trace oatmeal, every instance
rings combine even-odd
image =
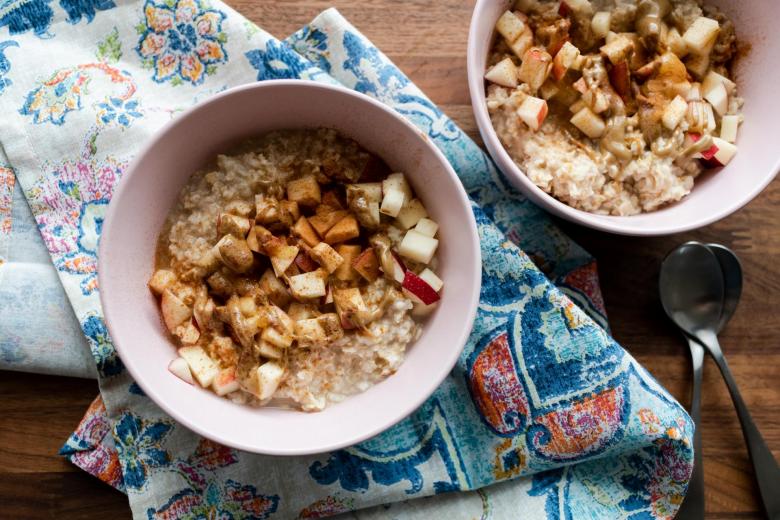
[[[692,190],[695,178],[706,169],[724,166],[734,157],[742,103],[729,70],[737,49],[733,23],[715,8],[693,0],[517,0],[514,11],[506,11],[496,23],[497,39],[489,58],[487,104],[495,130],[505,149],[535,185],[572,207],[599,214],[630,215],[652,211],[686,196]]]
[[[435,308],[444,282],[435,274],[438,225],[431,218],[402,173],[390,173],[385,164],[352,141],[329,129],[276,131],[244,144],[237,153],[217,156],[213,167],[195,173],[181,192],[159,238],[155,271],[148,286],[160,298],[162,318],[178,347],[179,354],[168,370],[187,381],[196,383],[234,401],[255,405],[276,404],[314,412],[364,390],[396,372],[404,359],[406,349],[420,336],[423,319]]]

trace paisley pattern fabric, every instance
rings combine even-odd
[[[102,395],[61,451],[69,460],[127,493],[135,518],[318,518],[349,512],[356,517],[465,517],[501,518],[522,515],[535,518],[672,518],[684,494],[692,466],[692,426],[683,409],[609,336],[593,260],[558,230],[544,213],[508,186],[487,156],[374,46],[334,10],[327,11],[285,41],[276,40],[216,0],[60,0],[61,14],[50,0],[7,0],[0,4],[0,21],[14,36],[13,60],[21,56],[29,68],[23,76],[0,60],[1,145],[25,193],[97,365]],[[129,161],[152,133],[187,107],[230,86],[276,78],[296,78],[342,84],[386,103],[418,126],[452,162],[471,199],[483,253],[483,286],[475,326],[457,366],[443,384],[417,411],[377,437],[343,450],[312,457],[278,458],[245,454],[201,438],[175,423],[147,398],[126,372],[108,336],[99,305],[96,252],[107,204]]]

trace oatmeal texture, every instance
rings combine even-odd
[[[398,282],[380,274],[367,284],[360,276],[336,278],[340,271],[322,271],[334,294],[360,285],[364,309],[353,316],[355,326],[346,326],[341,312],[329,310],[324,298],[294,301],[288,293],[277,295],[265,285],[267,277],[274,278],[270,266],[258,282],[263,256],[255,256],[254,267],[242,274],[214,260],[214,249],[226,238],[218,228],[248,226],[232,233],[261,237],[259,229],[271,236],[267,229],[254,223],[256,203],[259,223],[261,202],[273,197],[282,200],[291,191],[290,181],[314,177],[326,188],[354,183],[362,176],[370,155],[353,141],[329,129],[273,132],[242,146],[236,153],[218,156],[212,166],[194,174],[185,186],[161,233],[158,246],[157,270],[149,285],[162,299],[162,313],[170,330],[166,313],[166,297],[194,315],[192,321],[181,315],[171,331],[182,349],[201,349],[221,374],[226,372],[238,382],[219,383],[219,376],[204,384],[201,374],[193,371],[198,383],[212,388],[234,402],[260,406],[271,404],[315,412],[366,389],[399,370],[409,345],[421,335],[421,324],[412,316],[418,304],[401,291]],[[368,234],[357,241],[359,245],[344,245],[374,256],[372,245],[378,236],[376,254],[386,271],[391,248],[398,248],[405,234],[382,216]],[[248,391],[257,370],[267,362],[284,368],[284,373],[271,398],[260,398],[257,391]],[[332,316],[328,326],[329,342],[306,346],[297,327],[301,319],[309,323]],[[313,257],[325,267],[324,259],[291,235],[280,250],[289,249],[296,239],[302,251],[310,251],[304,263],[292,265],[278,280],[293,276]],[[276,348],[284,338],[277,334],[266,338],[264,327],[292,330],[295,325],[295,342],[285,348]],[[409,259],[406,268],[420,271],[426,266]],[[328,209],[344,217],[347,207]],[[190,352],[189,368],[197,367]],[[278,222],[269,225],[271,229],[281,229]],[[435,257],[427,263],[435,269]],[[300,208],[301,215],[313,208]]]
[[[524,63],[507,39],[498,34],[489,61],[489,68],[509,57],[521,78],[517,87],[512,77],[505,86],[489,81],[487,88],[487,105],[493,126],[505,149],[532,182],[546,192],[572,207],[594,213],[610,215],[631,215],[652,211],[679,200],[691,192],[695,179],[710,165],[702,164],[701,147],[692,147],[691,138],[711,139],[720,135],[722,115],[736,116],[742,121],[740,110],[743,102],[732,82],[725,114],[714,113],[700,93],[705,73],[686,73],[685,66],[692,67],[694,55],[690,52],[683,57],[685,65],[672,51],[671,37],[663,39],[671,30],[683,35],[699,17],[708,16],[721,24],[718,35],[709,52],[708,70],[730,79],[729,68],[736,49],[734,25],[716,9],[692,0],[673,0],[669,2],[622,0],[594,0],[582,11],[562,12],[561,2],[526,0],[517,2],[515,9],[521,27],[533,36],[535,45],[521,57],[530,61],[536,49],[551,58],[562,44],[577,46],[577,56],[559,80],[554,77],[554,68],[548,65],[546,81],[539,87],[523,82]],[[594,36],[591,20],[595,12],[608,12],[610,16],[608,40],[626,35],[632,50],[625,57],[629,77],[624,84],[631,89],[618,95],[616,65],[611,62],[612,57],[598,52],[606,39]],[[661,36],[642,35],[641,14],[665,4],[667,11],[661,22]],[[519,115],[526,99],[535,97],[544,107],[546,118],[538,129],[533,129]],[[669,103],[678,96],[686,113],[672,129],[664,125],[662,119]],[[604,127],[594,129],[591,138],[573,123],[573,114],[586,108],[591,119]]]

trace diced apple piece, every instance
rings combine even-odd
[[[426,305],[429,305],[439,300],[440,297],[435,289],[427,282],[411,271],[407,271],[402,285],[403,291],[410,293]]]
[[[527,28],[526,23],[514,13],[510,11],[505,11],[497,21],[495,27],[498,32],[510,43],[515,41]]]
[[[320,241],[318,235],[305,216],[301,216],[292,228],[292,233],[302,239],[309,247],[315,247]]]
[[[692,83],[690,88],[686,94],[685,98],[687,102],[698,101],[702,101],[702,93],[701,84],[697,82]]]
[[[175,334],[180,340],[183,345],[195,345],[200,337],[200,332],[194,322],[191,320],[181,325],[176,329]]]
[[[169,289],[165,289],[162,294],[161,305],[161,312],[166,326],[171,333],[175,332],[176,328],[191,318],[192,312],[190,308],[177,296]]]
[[[527,30],[520,34],[520,36],[513,42],[509,44],[510,50],[519,58],[522,60],[529,48],[533,47],[533,32],[528,28]]]
[[[506,87],[513,88],[517,87],[518,83],[517,68],[509,57],[508,57],[493,65],[485,74],[485,79],[493,83]]]
[[[517,116],[531,128],[532,130],[537,131],[541,126],[548,113],[548,106],[546,100],[530,96],[526,96],[520,106],[516,111]]]
[[[667,46],[671,52],[681,58],[685,56],[688,52],[688,48],[686,43],[682,36],[676,28],[671,28],[667,33],[666,42]]]
[[[224,235],[231,234],[239,238],[245,238],[250,229],[251,225],[250,219],[227,213],[222,213],[218,215],[217,226],[217,231],[219,235]]]
[[[419,220],[414,229],[422,234],[434,238],[438,229],[438,224],[434,221],[427,218]]]
[[[194,382],[189,366],[186,361],[183,357],[178,357],[173,359],[169,365],[168,370],[173,374],[182,380],[192,385]]]
[[[737,148],[735,145],[717,137],[713,137],[713,143],[718,149],[712,158],[721,166],[725,166],[730,162],[737,152]]]
[[[218,396],[223,396],[241,389],[239,383],[236,377],[236,371],[235,367],[231,367],[220,370],[212,383],[212,387]]]
[[[722,83],[718,83],[707,92],[704,93],[704,99],[709,102],[717,113],[722,116],[725,115],[728,109],[728,94],[725,87]]]
[[[553,64],[552,73],[554,78],[559,81],[564,77],[568,69],[572,67],[580,53],[579,49],[568,41],[566,41],[553,59]]]
[[[246,218],[250,218],[253,211],[254,207],[251,203],[240,199],[236,199],[229,202],[225,207],[225,212],[232,214],[242,217]]]
[[[289,277],[289,282],[290,290],[295,297],[299,299],[307,299],[323,297],[326,294],[325,285],[321,272],[313,271]]]
[[[595,13],[591,21],[592,34],[596,39],[605,38],[610,31],[611,19],[611,13],[608,11],[600,11]]]
[[[415,226],[420,219],[427,217],[427,212],[422,202],[418,199],[413,199],[402,207],[396,218],[398,223],[404,230]]]
[[[602,136],[606,127],[604,121],[596,114],[587,107],[584,107],[571,118],[570,122],[586,135],[592,139],[596,139]]]
[[[382,199],[382,183],[378,182],[374,182],[370,183],[349,184],[346,188],[347,201],[349,205],[352,199],[360,197],[364,198],[368,202],[374,202],[379,203]]]
[[[406,200],[403,192],[399,190],[394,190],[390,191],[384,191],[384,195],[382,203],[380,207],[380,212],[393,217],[397,217],[401,210]]]
[[[343,328],[349,328],[359,324],[359,316],[366,313],[368,310],[359,288],[348,288],[346,289],[337,289],[333,291],[334,303]]]
[[[284,273],[293,263],[298,254],[299,250],[298,246],[282,245],[274,245],[272,250],[269,245],[269,254],[272,266],[277,277],[281,277]]]
[[[676,96],[667,106],[662,117],[662,122],[665,127],[670,130],[675,130],[685,116],[688,110],[688,103],[680,96]]]
[[[710,63],[710,59],[709,55],[693,55],[686,58],[685,64],[688,71],[696,78],[703,78],[709,69]]]
[[[357,280],[360,276],[352,267],[352,262],[361,252],[361,247],[358,245],[351,245],[341,244],[336,247],[336,251],[343,259],[343,263],[335,270],[334,275],[338,280],[345,281],[350,281]]]
[[[631,39],[622,34],[618,34],[610,40],[605,45],[600,48],[601,53],[607,57],[614,66],[621,62],[628,60],[634,49],[634,44]]]
[[[294,321],[300,321],[298,320],[313,318],[319,315],[316,305],[310,303],[292,302],[287,311],[288,316]]]
[[[727,93],[731,94],[736,87],[736,84],[731,80],[713,70],[710,70],[702,81],[701,87],[702,93],[706,95],[710,91],[720,83],[725,87]]]
[[[342,265],[344,261],[344,258],[328,244],[324,242],[321,242],[311,249],[310,254],[322,267],[326,269],[328,273],[332,273]]]
[[[200,346],[186,346],[178,350],[179,356],[185,359],[193,376],[202,387],[206,388],[210,386],[219,372],[219,367]]]
[[[317,317],[317,320],[322,328],[325,332],[328,341],[333,341],[343,337],[343,329],[340,322],[340,319],[337,313],[326,313]]]
[[[268,359],[279,360],[284,357],[284,351],[281,349],[261,339],[256,343],[256,347],[257,353],[263,357]]]
[[[157,295],[162,295],[164,291],[177,281],[177,277],[172,271],[165,269],[158,269],[153,275],[148,284],[149,288]]]
[[[363,278],[370,282],[375,281],[379,275],[379,264],[373,248],[368,247],[357,257],[353,260],[352,265],[353,269],[359,273]]]
[[[287,228],[291,228],[301,215],[300,208],[297,202],[288,200],[283,200],[279,202],[280,222]]]
[[[720,30],[719,24],[716,20],[704,17],[698,17],[688,28],[685,32],[682,37],[689,51],[695,54],[700,55],[709,54],[708,50],[716,38]]]
[[[438,240],[434,238],[425,235],[415,230],[408,230],[400,245],[398,250],[401,255],[410,259],[427,265],[431,260],[438,246]]]
[[[328,230],[334,226],[338,222],[347,216],[347,212],[342,210],[337,210],[329,206],[320,205],[317,209],[316,214],[308,218],[309,224],[315,229],[319,236],[324,237]]]
[[[274,197],[268,196],[264,194],[256,194],[255,199],[256,215],[255,219],[257,223],[265,225],[277,222],[279,218],[279,209],[278,200]]]
[[[360,229],[357,221],[355,217],[351,215],[347,215],[347,216],[334,225],[326,234],[324,238],[325,242],[332,244],[343,242],[351,239],[356,238],[360,235]]]
[[[321,344],[327,341],[327,336],[318,319],[314,318],[311,318],[297,321],[295,325],[295,338],[298,342],[299,347],[307,348]]]
[[[588,90],[588,86],[583,76],[576,81],[572,84],[572,86],[575,90],[581,94],[585,94]]]
[[[287,305],[290,300],[290,295],[288,290],[284,283],[277,277],[271,269],[267,269],[263,274],[260,280],[260,288],[263,293],[267,295],[270,301],[276,305],[282,307]]]
[[[418,276],[432,287],[437,293],[441,291],[444,283],[431,269],[425,268]]]
[[[588,14],[592,12],[592,3],[588,0],[562,0],[559,10],[562,9],[572,12],[584,14]],[[561,16],[567,16],[565,15],[561,14]],[[565,4],[565,8],[563,7]]]
[[[737,138],[739,123],[739,116],[735,115],[724,115],[721,120],[721,127],[720,138],[730,143],[735,143]]]
[[[269,361],[260,366],[254,372],[251,381],[249,391],[262,401],[270,399],[276,391],[283,377],[285,369],[279,364],[273,361]]]
[[[222,261],[229,269],[238,273],[243,273],[251,269],[254,259],[252,252],[246,240],[230,235],[225,235],[219,241],[216,246]]]
[[[261,339],[279,348],[288,348],[292,345],[293,338],[291,334],[279,332],[275,327],[266,327],[261,334]]]
[[[413,196],[412,190],[404,174],[398,172],[388,175],[386,179],[382,181],[382,187],[383,193],[390,191],[397,190],[402,192],[406,200],[411,200]]]
[[[714,114],[713,107],[709,103],[705,102],[703,103],[705,112],[707,115],[707,130],[710,132],[714,132],[716,128],[716,122]]]
[[[552,68],[552,57],[545,49],[538,47],[532,47],[527,50],[523,57],[522,63],[518,71],[518,78],[529,86],[534,91],[538,90],[547,79]]]
[[[313,207],[317,205],[321,202],[321,191],[318,183],[314,175],[307,175],[298,179],[288,182],[287,187],[287,196],[288,200],[296,202],[300,205],[309,207]]]

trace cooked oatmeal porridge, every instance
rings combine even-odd
[[[705,169],[723,166],[735,156],[737,131],[743,119],[740,111],[743,103],[730,70],[736,51],[735,25],[716,8],[694,0],[518,0],[511,11],[505,11],[496,24],[497,37],[487,67],[487,104],[495,130],[504,147],[533,183],[571,207],[599,214],[630,215],[652,211],[685,197],[693,189],[694,181]]]
[[[275,131],[243,144],[234,154],[217,156],[212,166],[194,174],[183,189],[164,226],[157,245],[156,268],[148,286],[160,299],[162,318],[178,348],[179,355],[168,368],[175,375],[237,402],[260,406],[268,404],[315,411],[363,391],[397,371],[404,359],[406,350],[420,335],[425,317],[436,307],[444,282],[435,274],[438,224],[431,220],[403,173],[391,173],[387,166],[353,141],[329,129]]]

